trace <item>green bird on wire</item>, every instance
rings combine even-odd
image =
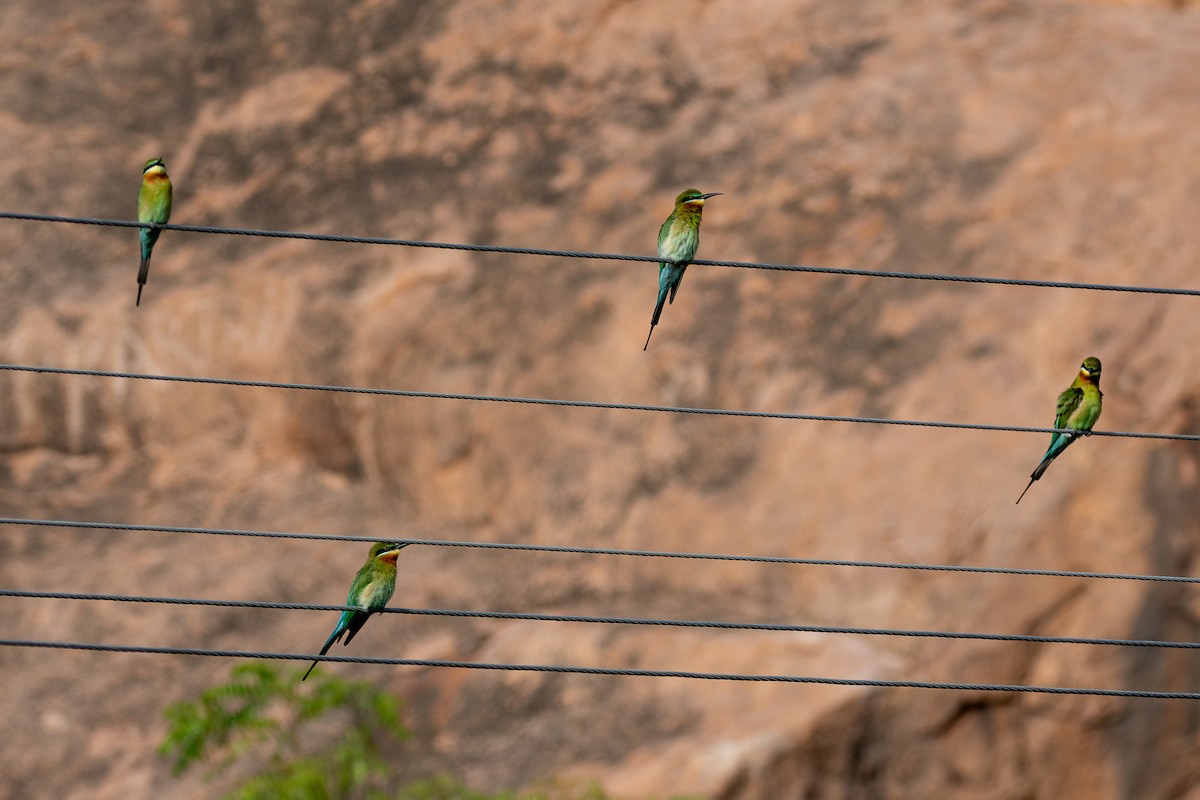
[[[1041,477],[1055,458],[1081,435],[1089,435],[1101,413],[1103,395],[1100,389],[1101,363],[1098,358],[1088,357],[1083,362],[1079,372],[1070,387],[1058,396],[1054,428],[1069,430],[1052,434],[1051,443],[1038,466],[1033,472],[1029,483],[1016,502],[1019,503],[1033,483]]]
[[[664,260],[659,266],[659,291],[648,334],[643,350],[646,350],[654,328],[658,323],[669,293],[669,299],[672,304],[688,265],[695,256],[699,242],[699,232],[703,208],[706,199],[723,194],[719,192],[703,193],[696,189],[686,189],[677,196],[674,209],[660,228],[657,242],[658,256]]]
[[[358,571],[349,590],[346,605],[354,608],[343,611],[336,626],[320,650],[320,655],[325,655],[332,645],[345,636],[344,646],[348,645],[370,616],[384,608],[394,592],[399,551],[410,543],[378,542],[371,546],[367,560]],[[315,659],[301,680],[306,680],[319,661]]]
[[[172,185],[166,171],[162,157],[148,160],[143,169],[141,187],[138,194],[137,209],[138,221],[142,223],[166,224],[169,220],[172,206]],[[147,228],[139,228],[141,249],[141,259],[138,277],[138,291],[135,305],[139,306],[142,290],[147,280],[152,250],[163,229],[155,227]]]

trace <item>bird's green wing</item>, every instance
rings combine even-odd
[[[671,226],[675,218],[675,214],[673,212],[664,222],[660,228],[657,239],[657,246],[660,253],[661,249],[670,232]]]
[[[1062,429],[1067,427],[1067,422],[1071,415],[1079,406],[1083,399],[1084,393],[1082,388],[1071,387],[1061,393],[1057,401],[1055,422],[1053,427]]]
[[[366,608],[365,592],[376,578],[376,565],[373,558],[369,558],[367,562],[358,571],[349,590],[346,605],[362,608]]]

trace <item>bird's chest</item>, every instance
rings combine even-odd
[[[382,577],[377,577],[365,585],[359,597],[359,605],[365,607],[376,607],[386,603],[392,592],[394,583]]]
[[[150,198],[157,200],[164,199],[170,195],[171,191],[171,186],[169,181],[165,175],[149,174],[144,176],[143,181],[142,193]]]
[[[1096,393],[1085,390],[1081,401],[1068,418],[1068,426],[1075,427],[1090,428],[1095,422],[1099,414],[1099,398]]]
[[[673,221],[668,227],[659,244],[659,255],[665,258],[676,260],[691,258],[695,254],[698,244],[698,221],[693,221],[686,218],[680,218]]]

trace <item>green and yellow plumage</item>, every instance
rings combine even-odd
[[[1029,483],[1018,499],[1018,504],[1033,483],[1043,475],[1051,463],[1071,444],[1081,435],[1088,435],[1101,414],[1103,394],[1100,389],[1101,363],[1098,358],[1090,357],[1084,360],[1079,372],[1070,387],[1060,394],[1057,401],[1054,427],[1068,431],[1053,433],[1050,445],[1036,469],[1032,473]]]
[[[660,227],[657,243],[658,256],[665,260],[659,264],[659,290],[648,336],[643,349],[646,350],[654,328],[658,323],[665,304],[668,300],[672,304],[687,267],[698,249],[700,227],[703,207],[707,199],[723,193],[717,192],[704,194],[695,189],[686,189],[676,197],[674,210]]]
[[[137,211],[138,221],[144,223],[167,224],[171,213],[173,189],[162,158],[157,158],[147,161],[142,174],[142,183],[138,194]],[[135,305],[139,305],[142,290],[147,280],[152,250],[161,233],[161,228],[140,228],[141,259],[138,277],[138,291]]]
[[[354,608],[343,611],[335,628],[322,647],[319,654],[324,655],[345,634],[344,646],[349,643],[371,615],[384,608],[394,592],[397,569],[396,564],[399,551],[409,543],[377,542],[371,546],[367,560],[358,571],[349,590],[346,605]],[[315,659],[301,680],[306,679],[318,663]]]

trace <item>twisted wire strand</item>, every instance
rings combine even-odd
[[[112,227],[153,228],[191,233],[292,239],[354,244],[409,247],[540,256],[546,257],[656,263],[665,260],[658,257],[595,252],[441,242],[275,230],[171,224],[144,223],[136,221],[12,212],[0,212],[0,219]],[[701,259],[695,259],[690,265],[848,276],[997,285],[1167,295],[1200,296],[1200,289],[1190,289],[1089,283],[927,273],[911,273],[849,268]]]
[[[264,660],[290,660],[441,668],[636,677],[651,677],[740,682],[764,682],[893,688],[905,688],[981,692],[1030,693],[1060,695],[1084,695],[1134,698],[1199,700],[1200,693],[1072,687],[978,683],[949,683],[902,680],[860,679],[782,675],[762,675],[664,670],[547,665],[487,663],[444,660],[406,659],[268,652],[120,645],[30,640],[2,639],[0,647],[34,648],[99,652],[259,659]]]
[[[0,364],[0,371],[5,371],[135,380],[173,382],[255,388],[314,391],[443,400],[475,401],[516,404],[731,417],[830,422],[1025,433],[1081,433],[1071,429],[954,422],[755,411],[555,399],[514,396],[501,396],[298,383],[78,369],[16,364]],[[1092,436],[1183,441],[1200,441],[1200,434],[1182,434],[1101,430],[1085,432],[1084,436]]]
[[[374,613],[460,618],[642,626],[649,626],[778,632],[930,638],[1103,646],[1121,646],[1178,649],[1200,649],[1200,642],[1183,642],[1152,640],[939,631],[716,621],[594,616],[442,609],[417,609],[398,607],[388,607]],[[76,593],[0,589],[0,596],[28,599],[53,599],[100,602],[117,602],[282,610],[333,611],[362,610],[358,607],[337,605],[259,601],[116,595],[112,594]]]
[[[406,542],[413,545],[571,554],[702,560],[811,566],[888,569],[1003,575],[1195,584],[1200,583],[1200,577],[1000,567],[823,559],[668,551],[636,550],[514,543],[462,541],[381,536],[371,537],[334,534],[318,534],[278,531],[139,525],[134,524],[0,517],[0,525],[21,525],[38,527],[229,536],[371,543],[378,541]]]

